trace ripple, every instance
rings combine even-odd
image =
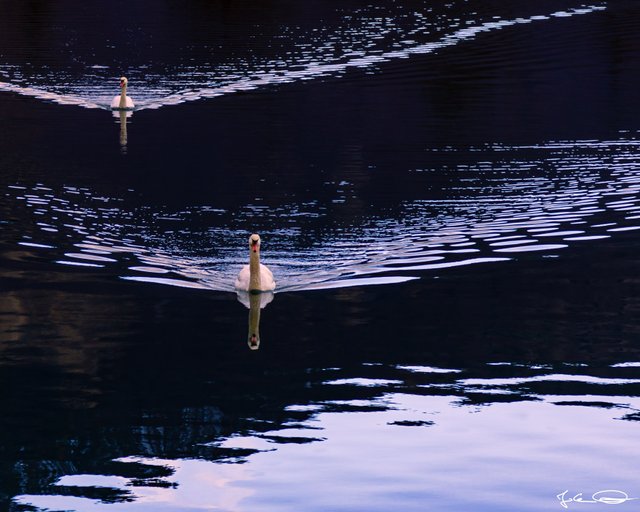
[[[442,24],[438,16],[425,16],[407,12],[399,6],[385,17],[380,17],[373,6],[359,11],[357,15],[343,14],[340,29],[333,31],[322,27],[318,29],[318,38],[309,42],[309,34],[292,27],[282,27],[287,39],[293,41],[293,48],[284,55],[279,55],[271,59],[262,59],[250,54],[226,63],[194,66],[191,61],[154,73],[148,62],[129,69],[130,94],[135,100],[137,110],[158,109],[163,107],[301,81],[345,75],[348,70],[376,68],[383,64],[420,55],[431,54],[473,39],[488,33],[523,24],[538,23],[552,23],[554,18],[581,16],[604,10],[604,5],[591,5],[542,15],[505,19],[497,15],[488,20],[482,20],[473,12],[468,13],[467,25],[460,29],[460,20],[455,15]],[[70,70],[42,68],[37,72],[28,71],[31,68],[0,63],[0,91],[15,93],[65,105],[73,105],[90,109],[110,109],[111,100],[117,92],[116,78],[120,75],[121,65],[88,64],[79,75],[75,66]],[[193,48],[184,48],[184,54],[189,55]],[[264,41],[264,45],[275,46],[272,41]]]
[[[499,253],[508,252],[523,252],[546,251],[551,251],[568,247],[568,244],[540,244],[538,245],[531,245],[511,247],[498,249],[494,252],[501,252]]]
[[[550,142],[531,147],[494,145],[464,150],[465,165],[437,170],[444,177],[451,177],[452,185],[445,198],[405,201],[396,215],[365,217],[344,230],[318,201],[282,203],[274,207],[242,203],[224,209],[214,203],[175,210],[147,206],[127,207],[126,202],[84,189],[49,187],[16,183],[6,188],[6,198],[13,208],[24,208],[34,218],[33,228],[17,235],[18,243],[65,265],[111,268],[124,280],[210,290],[232,291],[235,276],[246,260],[246,226],[253,224],[258,206],[264,243],[263,260],[274,271],[279,292],[313,290],[374,285],[398,284],[464,267],[560,253],[574,244],[597,243],[618,236],[632,236],[640,227],[638,220],[627,217],[620,207],[640,202],[639,191],[629,193],[628,182],[640,179],[639,141],[622,139],[609,141]],[[463,166],[467,183],[477,183],[479,187],[463,193],[456,180]],[[300,233],[308,233],[319,220],[324,228],[312,236],[312,244],[300,244]],[[28,208],[32,201],[42,202],[40,216]],[[429,185],[431,178],[426,174],[411,186]],[[624,158],[624,164],[611,160],[612,153]],[[535,175],[526,175],[530,168],[542,169]],[[477,163],[467,160],[472,153]]]
[[[338,474],[331,483],[331,489],[346,489],[333,504],[343,504],[356,486],[368,485],[367,492],[380,492],[380,482],[389,477],[373,464],[371,471],[361,464],[360,456],[377,446],[377,455],[401,467],[403,491],[411,484],[412,496],[431,484],[422,477],[412,480],[412,475],[425,475],[434,462],[448,474],[470,466],[470,470],[456,478],[456,486],[480,476],[472,463],[478,459],[491,461],[496,471],[526,461],[540,476],[552,472],[539,486],[542,493],[566,472],[567,465],[553,471],[558,458],[571,461],[575,454],[597,446],[623,461],[616,479],[626,478],[629,486],[633,476],[627,476],[637,454],[628,452],[637,444],[619,442],[634,435],[640,402],[634,390],[640,383],[637,362],[622,362],[608,366],[606,377],[598,374],[603,368],[568,364],[558,366],[497,363],[471,369],[375,364],[365,364],[348,369],[332,368],[309,369],[306,373],[307,390],[290,403],[283,403],[275,421],[254,417],[243,418],[241,429],[222,436],[219,428],[193,436],[193,454],[168,458],[165,448],[138,448],[142,455],[123,456],[94,464],[91,474],[81,470],[58,476],[47,488],[48,494],[23,494],[13,498],[15,504],[36,506],[44,509],[89,510],[107,507],[116,510],[180,509],[209,510],[216,508],[232,510],[251,509],[254,490],[273,492],[278,501],[298,499],[301,505],[309,500],[308,492],[299,498],[289,493],[290,482],[307,481],[312,470],[314,483],[327,478],[327,467]],[[165,433],[159,420],[141,428],[142,444],[171,439],[172,427]],[[478,489],[492,488],[491,499],[481,505],[490,510],[494,493],[504,492],[503,481],[493,484],[495,471],[485,471],[486,479]],[[436,480],[424,496],[452,499]],[[398,499],[397,484],[393,481],[384,508],[391,510]],[[327,503],[326,489],[319,489],[313,501]],[[602,467],[596,478],[611,476],[611,467]],[[514,486],[522,479],[516,471],[511,478]],[[576,417],[583,427],[576,439]],[[188,412],[198,418],[199,408],[195,406]],[[461,430],[474,433],[470,439],[460,435]],[[615,425],[619,436],[607,435]],[[456,501],[462,510],[469,500]],[[517,499],[518,490],[504,505]],[[554,442],[555,450],[543,449]],[[528,442],[520,443],[523,432]],[[160,455],[143,455],[146,450]],[[426,450],[416,450],[416,446],[427,446]],[[548,425],[554,425],[550,438]],[[544,422],[530,420],[545,417]]]
[[[103,265],[95,264],[76,261],[62,260],[56,260],[57,265],[58,264],[72,266],[81,267],[85,267],[102,268],[105,266]]]
[[[117,260],[115,259],[88,253],[65,253],[65,257],[84,260],[88,260],[98,262],[116,262]],[[106,253],[106,251],[103,252]]]
[[[504,379],[467,379],[460,381],[460,384],[467,386],[510,386],[541,382],[575,382],[599,385],[617,385],[635,384],[640,383],[640,379],[607,378],[585,375],[559,374],[547,374],[528,377],[524,377]]]

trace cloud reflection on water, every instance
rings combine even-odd
[[[17,501],[44,507],[64,506],[81,512],[99,510],[208,510],[219,507],[225,510],[279,510],[286,494],[288,507],[315,511],[358,506],[366,499],[367,509],[384,511],[396,508],[417,510],[429,501],[440,509],[512,510],[539,511],[551,505],[556,494],[566,488],[583,488],[585,481],[595,486],[612,484],[632,493],[637,489],[633,469],[640,434],[634,421],[617,421],[625,412],[640,410],[640,400],[619,391],[638,384],[638,378],[625,378],[631,367],[616,365],[618,378],[602,379],[571,366],[537,370],[525,365],[488,366],[474,371],[428,367],[385,369],[385,375],[395,375],[396,379],[378,379],[379,366],[362,366],[363,379],[339,379],[339,369],[325,371],[327,378],[314,386],[328,387],[339,398],[287,408],[292,418],[276,430],[262,429],[211,443],[220,449],[247,455],[226,461],[124,457],[121,462],[163,466],[172,473],[159,483],[141,481],[133,488],[126,479],[95,475],[67,475],[55,484],[80,491],[88,486],[103,486],[130,493],[133,501],[103,504],[80,498],[57,496],[21,496]],[[495,372],[529,374],[530,378],[499,379]],[[518,469],[525,465],[529,476],[524,485]],[[293,486],[302,491],[292,495],[285,490]],[[361,461],[373,458],[377,462],[363,465]],[[392,468],[402,466],[396,477]],[[321,483],[330,482],[331,492]]]

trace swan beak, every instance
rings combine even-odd
[[[254,241],[253,241],[251,245],[251,247],[254,253],[256,253],[258,249],[258,243]]]

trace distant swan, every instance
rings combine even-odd
[[[239,273],[235,282],[235,288],[239,290],[251,292],[258,292],[273,291],[276,285],[271,271],[264,265],[260,264],[260,237],[256,234],[252,234],[249,240],[250,252],[249,265],[245,265]]]
[[[133,109],[135,106],[131,98],[126,95],[128,81],[126,77],[121,77],[120,82],[121,94],[114,97],[111,104],[111,109],[125,110]]]

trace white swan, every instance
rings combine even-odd
[[[126,110],[133,109],[135,106],[131,98],[126,95],[127,85],[128,81],[126,77],[121,77],[120,80],[121,94],[114,97],[111,104],[111,109]]]
[[[235,288],[239,290],[251,292],[260,292],[273,291],[276,285],[271,271],[264,265],[260,264],[260,237],[256,234],[252,234],[249,239],[250,252],[249,265],[245,265],[239,273],[235,282]]]

